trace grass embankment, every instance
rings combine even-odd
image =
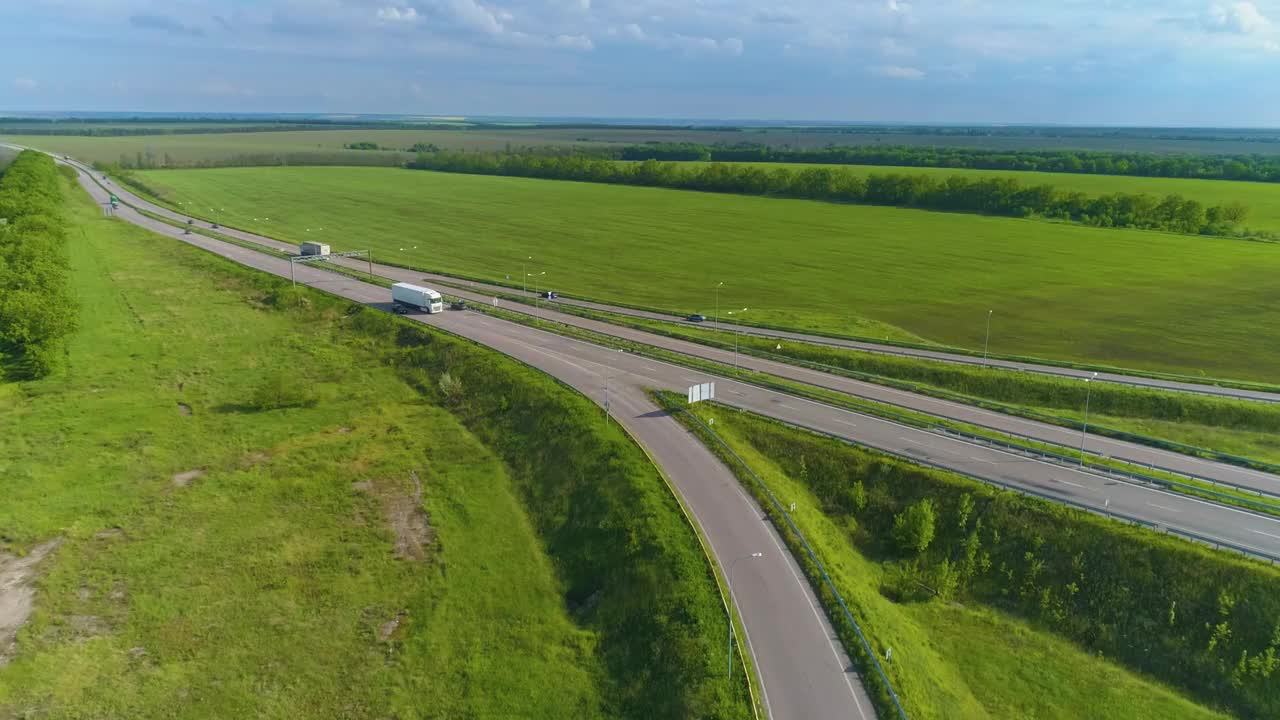
[[[884,665],[912,718],[1225,718],[1207,707],[1223,707],[1242,717],[1274,717],[1280,704],[1273,682],[1277,664],[1280,573],[1268,566],[974,482],[713,405],[699,405],[694,410],[760,475],[783,504],[797,503],[792,518],[820,557],[881,658],[892,647],[892,659]],[[897,517],[929,515],[927,534],[908,521],[895,530]],[[745,488],[757,493],[753,480],[741,474]]]
[[[1277,380],[1270,358],[1280,350],[1280,340],[1255,331],[1280,322],[1280,308],[1255,278],[1280,268],[1280,256],[1271,245],[1140,231],[1091,228],[1024,220],[564,182],[352,168],[273,168],[143,172],[138,176],[184,210],[292,242],[321,238],[340,249],[374,248],[375,257],[399,264],[506,282],[537,272],[539,286],[642,306],[712,314],[717,282],[722,279],[721,308],[750,307],[752,322],[845,334],[982,347],[988,310],[994,307],[990,348],[995,353],[1024,354],[1200,375]]]
[[[35,614],[19,635],[16,657],[0,671],[0,714],[102,717],[300,717],[415,715],[426,709],[442,716],[746,716],[745,687],[724,685],[723,607],[691,529],[644,454],[617,428],[602,426],[589,402],[534,371],[468,343],[306,290],[296,296],[280,281],[99,215],[98,208],[78,194],[72,206],[72,273],[82,302],[83,329],[70,342],[66,371],[45,381],[0,385],[0,434],[9,439],[0,467],[0,528],[5,550],[21,552],[57,536],[64,542],[41,566]]]
[[[1116,431],[1135,434],[1194,447],[1280,464],[1280,404],[1236,400],[1187,393],[1158,391],[1111,383],[1095,383],[1090,389],[1083,381],[1003,369],[894,356],[782,339],[756,337],[736,332],[640,318],[558,303],[558,311],[682,339],[780,361],[797,361],[846,371],[854,377],[940,397],[1067,425],[1081,423],[1088,392],[1090,429],[1094,432]],[[503,295],[507,300],[520,301],[517,296]]]

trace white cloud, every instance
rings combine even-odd
[[[501,34],[504,29],[504,25],[493,11],[474,0],[439,0],[437,6],[440,12],[459,25],[466,28],[486,34],[494,35]]]
[[[13,87],[19,90],[33,90],[37,88],[39,84],[37,81],[28,77],[18,77],[13,80]]]
[[[923,78],[926,73],[922,70],[912,67],[892,65],[883,65],[872,68],[873,72],[887,78],[915,80]]]
[[[767,24],[788,25],[798,24],[800,20],[796,13],[786,6],[777,9],[767,8],[756,12],[752,19],[757,23]]]
[[[904,45],[893,37],[886,37],[881,39],[879,45],[881,53],[890,57],[912,57],[916,55],[916,50],[909,46]]]
[[[1272,29],[1272,22],[1251,2],[1241,2],[1225,3],[1215,3],[1209,7],[1202,17],[1202,23],[1207,30],[1214,32],[1223,32],[1244,35],[1253,35],[1266,33]]]
[[[594,49],[594,44],[588,36],[584,35],[562,35],[555,36],[554,43],[558,47],[587,51]]]
[[[623,26],[622,31],[623,34],[632,39],[639,41],[646,40],[647,36],[644,30],[637,24],[633,23],[629,23]]]
[[[391,6],[377,9],[376,16],[379,21],[390,23],[414,23],[419,19],[419,15],[414,7],[402,8]]]

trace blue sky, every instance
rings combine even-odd
[[[0,110],[223,111],[796,119],[873,121],[1280,126],[1280,0],[1245,2],[1206,0],[1006,0],[1002,2],[889,0],[0,0]]]

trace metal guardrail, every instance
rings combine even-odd
[[[814,551],[803,534],[791,518],[790,514],[776,498],[769,487],[731,447],[695,415],[682,407],[682,411],[696,422],[729,453],[756,482],[769,498],[776,509],[786,520],[788,526],[801,543],[823,578],[824,583],[836,599],[846,619],[853,628],[862,646],[889,695],[901,719],[907,720],[907,715],[898,697],[878,660],[877,653],[871,648],[861,627],[851,614],[847,604]]]

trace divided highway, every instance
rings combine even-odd
[[[516,303],[506,303],[502,307],[602,334],[728,365],[733,364],[751,370],[945,419],[981,426],[992,430],[1068,448],[1083,447],[1085,451],[1142,466],[1270,494],[1280,494],[1280,475],[1229,465],[1135,443],[1095,435],[1083,435],[1076,430],[923,395],[800,366],[747,355],[556,311],[552,302],[538,309]],[[383,278],[414,283],[446,278],[413,270],[374,263],[374,272]],[[163,208],[118,187],[112,190],[131,205],[178,222],[187,222],[188,216]],[[219,228],[220,234],[294,254],[294,245],[232,228]],[[494,298],[479,283],[476,290],[463,290],[456,279],[446,279],[455,286],[448,293],[476,302],[489,303]],[[334,259],[338,263],[363,272],[368,265],[359,259]]]
[[[812,592],[769,523],[724,466],[673,420],[657,411],[643,391],[650,387],[682,392],[690,384],[715,379],[721,402],[817,431],[1064,502],[1140,520],[1272,558],[1280,558],[1280,521],[1015,455],[1006,452],[614,350],[474,313],[450,312],[413,318],[484,344],[541,369],[603,404],[605,379],[609,377],[610,403],[619,422],[651,453],[691,509],[722,568],[757,551],[765,556],[740,562],[731,578],[733,598],[743,616],[749,648],[756,661],[773,718],[871,717],[875,716]],[[817,372],[743,356],[741,365],[773,374],[804,373],[796,379],[857,395],[883,397],[892,403],[925,402],[929,414],[987,412]],[[288,261],[200,235],[188,235],[126,207],[117,214],[125,220],[279,276],[289,277]],[[387,309],[387,289],[308,266],[295,268],[299,281],[346,298]],[[561,314],[556,320],[622,337],[636,332],[638,341],[665,347],[683,342]],[[1196,462],[1197,474],[1224,473],[1260,484],[1280,481],[1278,477],[1186,458]],[[676,351],[729,363],[733,354],[687,342]],[[1142,446],[1124,448],[1090,437],[1090,448],[1119,457],[1121,452],[1158,452]],[[186,218],[132,197],[112,185],[112,191],[149,211],[182,220]],[[251,242],[293,250],[291,246],[247,233],[225,230],[226,234]],[[421,273],[375,265],[375,271],[397,279],[421,280]],[[82,172],[81,183],[102,203],[106,192]],[[988,425],[999,419],[1022,420],[993,413],[976,424]],[[1172,461],[1167,453],[1153,457],[1157,466]]]

